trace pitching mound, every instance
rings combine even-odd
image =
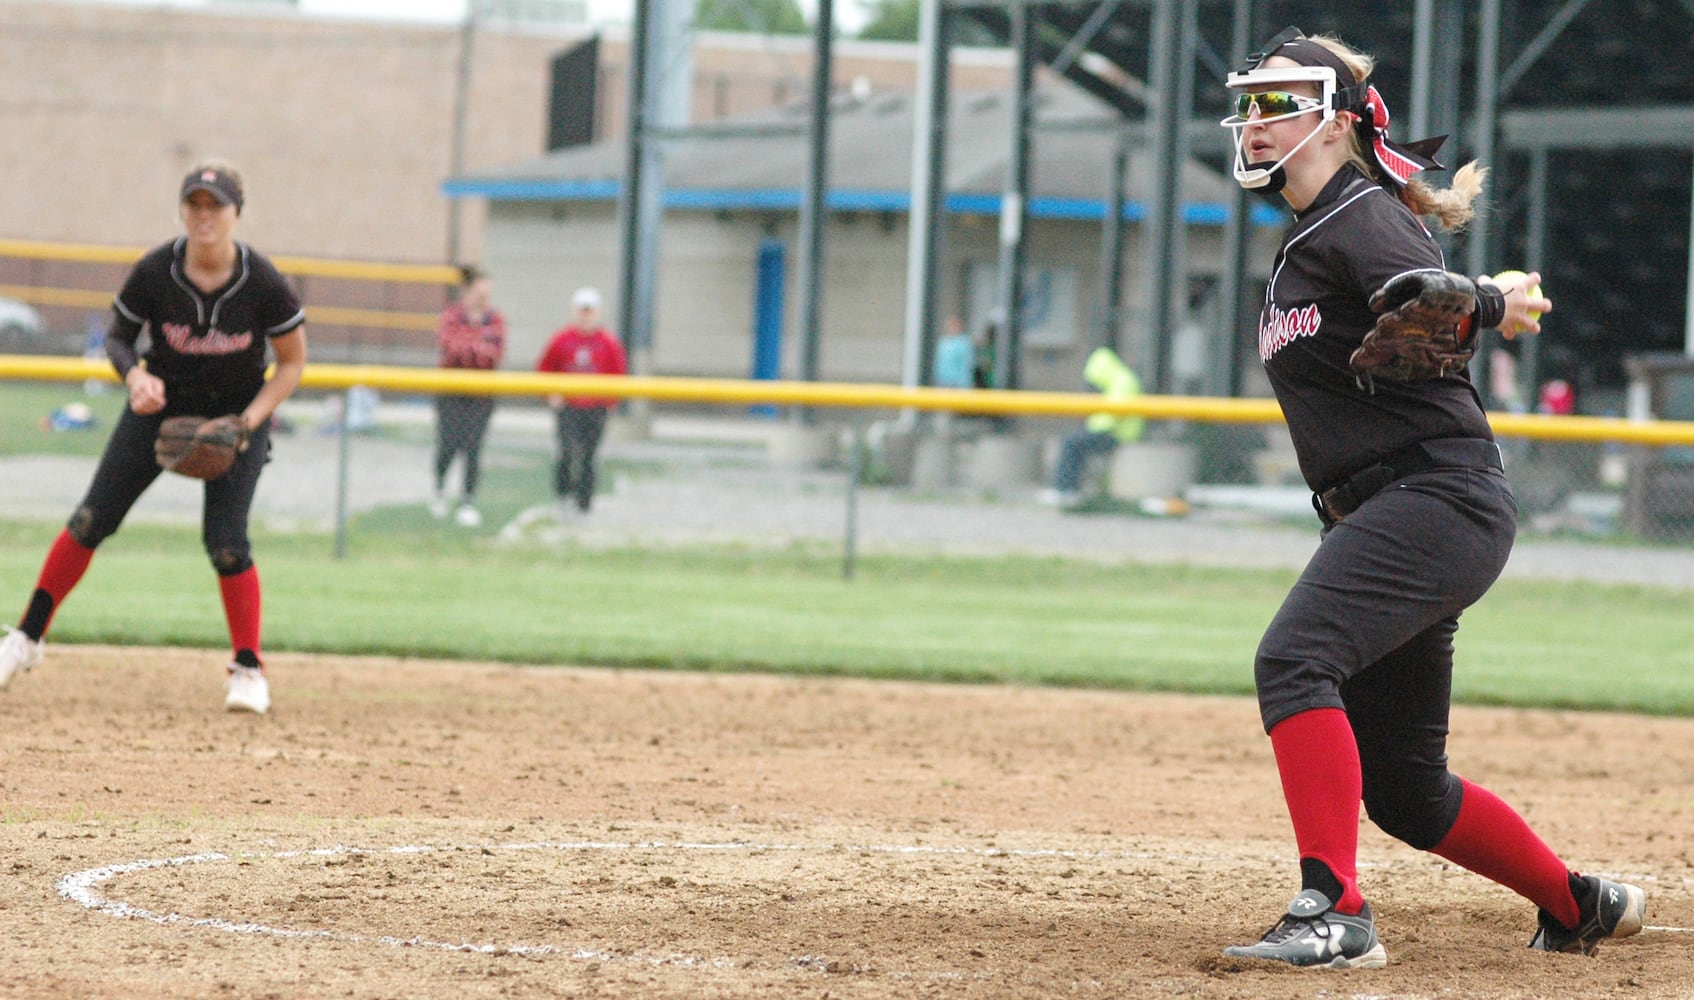
[[[1685,997],[1694,978],[1694,893],[1686,838],[1694,796],[1694,721],[1467,709],[1454,713],[1454,768],[1511,800],[1574,865],[1645,886],[1649,929],[1589,959],[1529,953],[1534,908],[1506,891],[1363,827],[1363,878],[1392,964],[1370,973],[1268,969],[1220,958],[1222,946],[1256,939],[1298,886],[1292,841],[1268,747],[1251,701],[1110,693],[293,656],[272,657],[273,714],[261,718],[221,712],[221,655],[203,651],[52,647],[47,662],[0,694],[0,831],[8,877],[0,884],[0,994],[39,997],[263,996],[996,997]]]

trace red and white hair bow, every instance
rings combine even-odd
[[[1386,103],[1374,86],[1368,86],[1362,108],[1357,112],[1360,117],[1360,127],[1366,131],[1375,157],[1388,179],[1398,186],[1404,186],[1415,173],[1424,170],[1445,170],[1444,166],[1434,159],[1434,155],[1448,137],[1442,136],[1401,144],[1393,141],[1387,136],[1390,116]]]

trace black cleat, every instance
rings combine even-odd
[[[1631,884],[1609,881],[1592,875],[1581,878],[1589,890],[1578,897],[1582,921],[1576,929],[1567,929],[1543,908],[1538,915],[1539,927],[1528,946],[1535,950],[1593,955],[1602,939],[1633,936],[1642,930],[1645,914],[1645,895],[1642,889]]]
[[[1283,962],[1298,967],[1359,968],[1381,968],[1387,965],[1386,952],[1377,937],[1368,903],[1357,916],[1335,913],[1331,901],[1318,890],[1308,889],[1298,894],[1291,902],[1285,915],[1255,945],[1227,947],[1224,951],[1225,956]]]

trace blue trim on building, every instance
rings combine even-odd
[[[481,197],[498,201],[615,201],[619,196],[620,182],[553,179],[446,181],[441,188],[447,198]],[[796,189],[668,189],[663,200],[665,208],[689,211],[799,211],[801,193]],[[836,190],[828,193],[827,206],[831,211],[906,214],[911,203],[908,191]],[[1031,218],[1089,221],[1102,219],[1105,209],[1103,199],[1037,197],[1030,200],[1027,210]],[[946,196],[946,210],[955,215],[999,216],[1001,203],[999,194],[955,193]],[[1227,221],[1228,207],[1222,203],[1192,202],[1183,207],[1184,222],[1193,226],[1221,226]],[[1285,225],[1287,217],[1270,205],[1259,204],[1249,207],[1254,226],[1268,227]],[[1138,223],[1146,217],[1145,207],[1136,201],[1124,205],[1123,220]]]
[[[443,183],[441,191],[449,199],[480,197],[498,201],[617,200],[622,182],[613,180],[603,181],[584,181],[560,179],[490,179],[475,181],[448,181]]]

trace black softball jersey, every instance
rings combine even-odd
[[[305,321],[305,314],[292,288],[269,260],[243,243],[237,243],[237,260],[231,279],[222,287],[208,294],[195,286],[183,272],[187,237],[179,237],[148,252],[134,267],[114,301],[114,324],[108,336],[134,347],[144,327],[148,330],[150,344],[144,356],[148,372],[165,381],[167,397],[166,415],[186,414],[213,417],[240,411],[250,403],[265,382],[267,340],[297,330]]]
[[[1411,383],[1357,378],[1347,362],[1377,318],[1367,304],[1372,293],[1398,274],[1423,269],[1446,270],[1441,249],[1419,219],[1395,196],[1349,164],[1338,171],[1308,208],[1298,213],[1277,254],[1259,323],[1259,353],[1286,419],[1304,480],[1315,492],[1326,490],[1384,457],[1419,442],[1442,438],[1493,439],[1481,402],[1465,370],[1436,379]]]

